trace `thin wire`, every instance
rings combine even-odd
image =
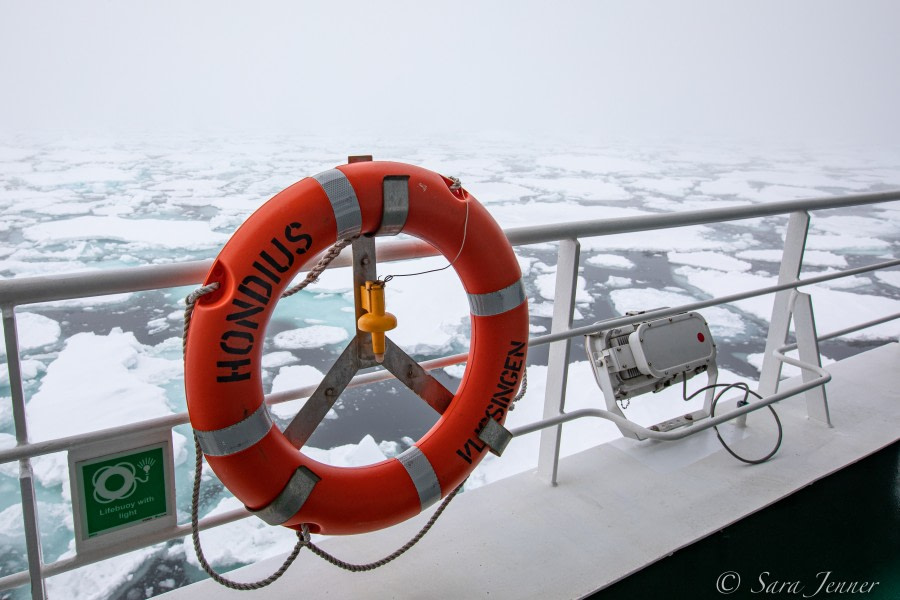
[[[386,275],[383,279],[378,278],[385,283],[396,277],[404,277],[422,275],[442,271],[452,266],[460,256],[466,243],[469,218],[469,204],[468,200],[465,204],[466,209],[462,241],[456,256],[448,264],[442,267],[414,273]]]
[[[722,383],[711,384],[698,389],[689,396],[687,394],[687,382],[686,377],[683,381],[683,399],[687,402],[706,390],[722,387],[723,389],[715,395],[710,407],[710,418],[715,417],[715,407],[723,395],[732,389],[740,389],[744,391],[744,398],[738,402],[738,406],[746,405],[750,394],[761,400],[763,399],[761,395],[751,390],[745,382],[741,382],[728,384]],[[718,439],[726,451],[738,460],[751,465],[760,464],[769,460],[780,448],[783,438],[783,428],[777,413],[771,405],[767,405],[775,420],[778,431],[778,436],[774,448],[766,455],[759,459],[748,459],[739,455],[729,447],[722,437],[717,426],[714,427]]]

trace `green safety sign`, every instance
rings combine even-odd
[[[112,458],[106,456],[77,463],[79,485],[85,521],[84,537],[90,537],[164,516],[168,513],[167,496],[164,466],[165,460],[163,444],[116,455]]]

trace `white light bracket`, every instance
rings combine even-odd
[[[699,313],[692,311],[629,325],[607,329],[585,336],[585,345],[597,382],[604,394],[608,410],[626,418],[620,403],[645,393],[656,392],[705,372],[711,385],[717,380],[716,346],[706,321]],[[682,415],[653,425],[650,429],[665,431],[692,424],[696,420],[709,417],[713,395],[712,388],[706,394],[703,409]],[[620,427],[623,435],[636,439],[644,439],[634,433]],[[642,313],[627,313],[630,317]]]

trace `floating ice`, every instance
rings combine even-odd
[[[524,197],[535,195],[535,191],[531,188],[525,187],[516,183],[490,181],[486,182],[475,183],[465,186],[481,203],[486,204],[504,202],[517,201]]]
[[[228,239],[228,235],[210,230],[206,222],[153,219],[129,219],[112,216],[86,216],[68,219],[43,222],[27,228],[22,232],[27,240],[45,243],[58,243],[71,240],[109,240],[127,243],[140,243],[150,246],[183,250],[188,249],[199,249],[222,246]]]
[[[453,268],[437,272],[408,277],[396,277],[385,286],[386,310],[398,317],[398,327],[387,334],[390,339],[410,354],[431,355],[452,350],[455,344],[468,344],[465,335],[470,316],[468,300],[459,278]],[[384,273],[415,273],[445,266],[449,263],[444,257],[432,257],[413,261],[401,261],[383,265]]]
[[[555,268],[553,272],[542,274],[534,278],[534,284],[542,298],[549,300],[554,300],[555,296],[555,289],[556,275]],[[576,303],[588,303],[592,301],[592,298],[586,289],[586,279],[582,276],[577,276],[575,299]]]
[[[845,257],[827,251],[805,250],[803,257],[803,264],[807,266],[817,266],[842,268],[847,266],[847,262]],[[757,250],[745,250],[737,253],[736,257],[747,260],[754,260],[766,262],[779,263],[783,260],[783,251],[778,249],[759,249]],[[705,266],[703,265],[693,265],[696,266]]]
[[[465,370],[465,363],[459,364],[443,367],[444,372],[453,377],[461,379],[463,377]]]
[[[203,531],[201,537],[204,553],[208,561],[213,565],[220,567],[253,563],[269,557],[290,552],[297,540],[296,533],[288,528],[271,526],[259,519],[252,517]],[[221,500],[206,516],[213,516],[241,508],[243,504],[235,498],[228,497]],[[183,541],[183,552],[187,562],[200,569],[190,536]]]
[[[57,342],[61,334],[61,328],[57,321],[36,313],[24,312],[16,314],[16,327],[20,353],[26,353],[43,348]],[[6,357],[5,344],[0,344],[0,357]],[[5,335],[2,321],[0,321],[0,338]]]
[[[586,259],[586,263],[593,266],[622,269],[629,269],[634,268],[635,264],[630,260],[617,254],[594,254]]]
[[[285,350],[313,348],[318,348],[328,345],[340,343],[348,339],[349,335],[345,328],[323,325],[314,325],[312,326],[279,332],[273,339],[275,347]]]
[[[59,597],[74,600],[103,600],[108,598],[111,592],[130,578],[155,554],[162,549],[162,544],[137,550],[100,562],[89,565],[51,577],[46,580],[49,597]],[[62,555],[60,559],[72,558],[75,553],[71,551]]]
[[[810,233],[807,242],[807,249],[812,250],[837,251],[855,251],[884,250],[890,248],[891,244],[887,241],[871,237],[836,234],[835,235]]]
[[[897,224],[889,220],[870,217],[856,216],[830,216],[828,217],[818,217],[811,220],[811,227],[813,231],[820,231],[840,235],[846,235],[862,237],[890,235],[898,236]]]
[[[608,294],[616,310],[621,314],[635,310],[648,310],[666,307],[674,307],[697,301],[696,299],[684,294],[670,291],[647,288],[615,289]],[[711,331],[714,336],[727,338],[737,336],[744,332],[745,326],[740,316],[723,307],[708,307],[699,311],[707,321]]]
[[[537,164],[571,172],[583,172],[618,175],[627,174],[637,174],[656,173],[660,172],[660,166],[655,163],[636,160],[630,158],[620,157],[594,152],[582,154],[569,154],[563,153],[538,157]]]
[[[709,251],[701,252],[668,252],[668,261],[675,264],[682,264],[700,267],[712,268],[722,271],[748,271],[752,267],[749,263],[734,258],[725,254]]]
[[[326,450],[304,446],[302,452],[314,460],[334,466],[345,467],[358,467],[377,463],[387,459],[380,446],[375,442],[371,435],[366,434],[358,444],[351,444],[339,446]]]
[[[263,355],[261,362],[263,368],[271,369],[283,366],[297,361],[298,360],[290,351],[277,351],[269,353]]]
[[[668,252],[673,251],[686,252],[708,250],[712,251],[729,252],[747,247],[751,242],[741,237],[728,237],[707,226],[692,226],[651,232],[620,234],[580,239],[582,251],[625,251]]]
[[[537,193],[542,197],[549,195],[564,199],[581,199],[593,202],[625,201],[633,198],[633,194],[627,191],[619,185],[601,179],[593,178],[558,177],[548,178],[540,178],[529,177],[515,179],[518,183],[531,189],[531,196]]]
[[[852,293],[824,288],[820,286],[801,287],[801,291],[811,294],[817,330],[820,335],[888,315],[900,311],[900,301],[885,297]],[[717,271],[697,269],[690,267],[682,267],[676,270],[678,274],[685,277],[691,285],[700,289],[713,297],[717,297],[776,284],[776,278],[744,273],[724,273]],[[766,321],[772,316],[772,295],[752,298],[735,303],[736,307]],[[900,323],[895,321],[848,335],[847,339],[891,339],[900,335]]]
[[[801,369],[783,362],[782,366],[781,379],[785,379],[798,376],[802,374]],[[755,367],[758,372],[761,372],[764,358],[764,353],[755,353],[747,355],[747,361],[751,366]],[[836,362],[835,361],[821,354],[821,361],[823,366]],[[798,356],[796,351],[786,353],[797,360]]]
[[[630,287],[634,285],[634,281],[632,279],[628,278],[613,276],[609,276],[603,286],[609,288],[617,288]]]
[[[569,201],[541,202],[534,201],[493,205],[488,208],[494,219],[504,228],[533,225],[542,225],[567,222],[637,216],[648,214],[644,211],[632,208],[577,204]]]
[[[152,348],[140,344],[132,334],[114,327],[106,337],[90,333],[79,333],[69,338],[59,356],[49,365],[37,391],[26,406],[30,435],[33,441],[52,439],[121,425],[145,419],[172,414],[165,392],[161,385],[181,375],[181,362],[153,356]],[[66,460],[64,455],[55,454],[34,459],[35,474],[44,486],[57,485],[66,480]]]
[[[877,279],[882,282],[891,286],[900,288],[900,271],[878,271],[874,273],[874,274]]]

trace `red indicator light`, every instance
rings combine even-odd
[[[698,332],[697,337],[698,341],[702,343],[703,342],[705,341],[705,337],[702,332]]]

